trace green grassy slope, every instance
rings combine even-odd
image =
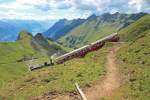
[[[150,16],[148,15],[149,16],[145,16],[126,28],[120,31],[121,40],[124,41],[130,41],[128,42],[127,42],[122,46],[118,52],[117,56],[119,61],[119,65],[118,65],[122,74],[121,75],[122,84],[120,88],[115,92],[113,96],[108,99],[114,98],[112,99],[117,100],[123,99],[134,100],[149,100],[150,96],[150,54],[150,28],[148,28],[150,24]]]
[[[0,88],[9,81],[12,80],[13,80],[17,77],[19,77],[24,74],[28,72],[28,69],[26,65],[25,67],[25,64],[21,62],[19,62],[17,61],[25,57],[28,58],[34,55],[35,56],[40,56],[37,54],[38,53],[34,51],[29,42],[32,37],[32,36],[28,34],[24,34],[24,32],[22,32],[19,38],[21,39],[16,42],[12,43],[0,43],[0,71],[1,71],[0,76]]]
[[[27,72],[28,70],[27,66],[25,66],[25,64],[21,62],[17,62],[17,60],[19,60],[25,57],[30,57],[32,55],[36,55],[36,54],[31,48],[25,49],[24,46],[23,46],[18,42],[16,43],[0,43],[0,70],[1,71],[0,76],[0,88],[10,80],[14,80],[15,78],[20,76]]]
[[[135,21],[143,15],[141,14],[137,14],[135,18],[135,15],[122,14],[118,13],[112,14],[107,13],[100,16],[96,16],[94,15],[88,18],[87,21],[86,21],[79,26],[74,29],[70,32],[65,35],[64,37],[60,38],[60,41],[66,45],[64,46],[73,47],[80,47],[86,44],[90,43],[99,39],[103,37],[118,31],[120,29]]]
[[[130,25],[118,32],[121,38],[121,40],[126,41],[132,41],[136,40],[136,39],[141,37],[141,36],[146,34],[149,32],[145,32],[149,29],[150,29],[150,14],[147,15],[141,18],[137,21],[131,25]]]
[[[8,99],[14,99],[16,100],[33,98],[34,96],[38,96],[44,94],[42,93],[55,92],[62,93],[75,91],[76,89],[74,83],[77,82],[79,83],[81,87],[91,86],[90,85],[90,83],[95,80],[100,79],[105,73],[104,65],[105,61],[105,57],[108,51],[108,48],[106,48],[88,54],[83,58],[77,59],[73,59],[64,63],[65,64],[56,65],[52,67],[48,67],[40,70],[37,70],[31,73],[27,74],[22,77],[16,79],[15,81],[11,82],[7,85],[3,86],[3,87],[0,92],[0,96],[3,98]]]
[[[35,64],[36,63],[44,63],[45,61],[49,61],[49,59],[50,55],[44,55],[43,54],[44,51],[44,54],[47,54],[47,52],[51,52],[49,53],[51,54],[55,52],[56,52],[61,49],[60,47],[51,43],[51,45],[48,41],[49,44],[46,45],[51,46],[53,47],[50,48],[45,50],[45,48],[41,46],[43,45],[41,44],[36,44],[40,47],[37,48],[41,50],[40,52],[33,47],[33,45],[36,45],[32,43],[33,41],[33,36],[31,34],[24,31],[22,32],[21,32],[19,36],[17,41],[12,43],[6,42],[8,43],[0,43],[0,72],[1,70],[0,77],[0,88],[3,87],[4,84],[7,84],[8,81],[14,80],[18,77],[22,77],[21,76],[28,73],[28,66],[26,66],[27,62],[28,64],[29,62],[30,61],[22,62],[22,60],[30,60],[32,58],[36,58]],[[42,50],[42,54],[41,52]]]

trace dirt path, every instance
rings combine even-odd
[[[116,54],[115,56],[116,51],[120,48],[112,48],[107,55],[106,68],[106,74],[103,78],[103,79],[96,82],[92,85],[93,86],[89,88],[84,91],[85,95],[86,96],[88,100],[100,100],[102,97],[109,96],[120,86],[119,74],[118,70],[116,66],[116,60],[115,58]],[[72,94],[65,95],[53,94],[49,93],[51,94],[45,94],[47,95],[40,96],[34,99],[31,100],[82,100],[79,94],[74,94],[70,95]]]
[[[110,96],[112,94],[114,90],[120,86],[119,75],[118,68],[117,70],[116,64],[115,53],[119,48],[114,49],[114,48],[110,50],[107,56],[106,69],[106,74],[102,80],[97,82],[93,86],[86,90],[85,94],[88,100],[99,100],[103,97],[106,96]]]

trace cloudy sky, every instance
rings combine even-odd
[[[146,12],[150,13],[150,0],[0,0],[0,19],[25,19],[44,20],[55,20],[65,18],[69,19],[80,18],[85,18],[90,15],[94,13],[98,15],[99,15],[106,12],[114,13],[117,12],[129,13]]]

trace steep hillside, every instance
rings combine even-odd
[[[84,19],[77,19],[71,20],[63,19],[61,20],[60,20],[57,22],[49,29],[45,32],[43,34],[47,37],[49,37],[55,40],[63,36],[79,25],[85,21]]]
[[[149,100],[150,96],[150,92],[149,94],[150,88],[150,67],[149,69],[150,63],[150,21],[150,16],[148,15],[146,15],[134,23],[128,26],[127,28],[123,29],[119,32],[121,37],[121,41],[126,41],[126,43],[122,46],[118,52],[118,58],[119,62],[118,67],[120,68],[122,80],[122,84],[120,88],[114,94],[111,98],[114,98],[114,100],[124,98],[124,99],[143,100]],[[130,42],[127,42],[128,41]]]
[[[132,14],[122,14],[118,13],[112,14],[106,13],[100,16],[93,15],[88,18],[85,22],[76,28],[74,29],[66,35],[64,37],[60,38],[60,41],[66,45],[64,46],[73,47],[79,47],[86,44],[101,38],[112,33],[116,32],[122,28],[127,26],[128,25],[132,23],[144,15],[145,15],[144,13]]]
[[[119,33],[121,38],[120,37],[121,41],[131,41],[136,40],[136,39],[141,37],[146,34],[148,33],[146,31],[150,29],[150,14],[147,15],[141,18],[137,21],[131,25],[125,28],[118,32]]]
[[[39,34],[35,35],[32,41],[32,43],[31,43],[35,50],[37,50],[41,52],[41,53],[45,55],[49,55],[49,56],[55,53],[59,53],[57,52],[61,53],[65,53],[61,46],[53,41],[49,39],[46,39],[41,33],[37,33]]]

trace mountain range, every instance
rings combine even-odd
[[[145,13],[129,14],[124,14],[116,13],[114,14],[106,13],[100,16],[93,15],[88,18],[87,19],[84,23],[77,27],[66,35],[59,39],[59,41],[63,43],[65,46],[70,47],[77,48],[82,46],[86,44],[88,44],[103,37],[118,31],[123,28],[139,19],[140,18],[145,15]]]
[[[124,14],[117,12],[113,14],[108,13],[104,13],[104,14],[98,16],[94,14],[90,16],[86,19],[67,20],[66,19],[60,20],[57,22],[50,28],[45,32],[44,33],[43,32],[44,36],[49,37],[60,42],[62,44],[67,47],[76,48],[77,48],[89,43],[101,38],[114,32],[116,32],[129,25],[137,20],[143,16],[147,14],[145,13],[128,14]]]
[[[56,21],[44,21],[24,20],[5,20],[7,19],[0,20],[0,41],[14,41],[17,39],[18,35],[19,32],[23,30],[27,31],[33,34],[40,33],[41,33],[45,36],[44,37],[52,38],[50,39],[55,40],[63,44],[67,47],[76,48],[94,41],[98,39],[114,32],[116,32],[121,29],[134,22],[138,19],[147,14],[145,13],[127,14],[123,14],[118,12],[113,14],[108,13],[104,13],[104,14],[98,16],[94,14],[90,16],[86,19],[72,19],[74,20],[61,19],[55,23],[54,23]],[[53,25],[52,25],[53,23],[55,24]]]

